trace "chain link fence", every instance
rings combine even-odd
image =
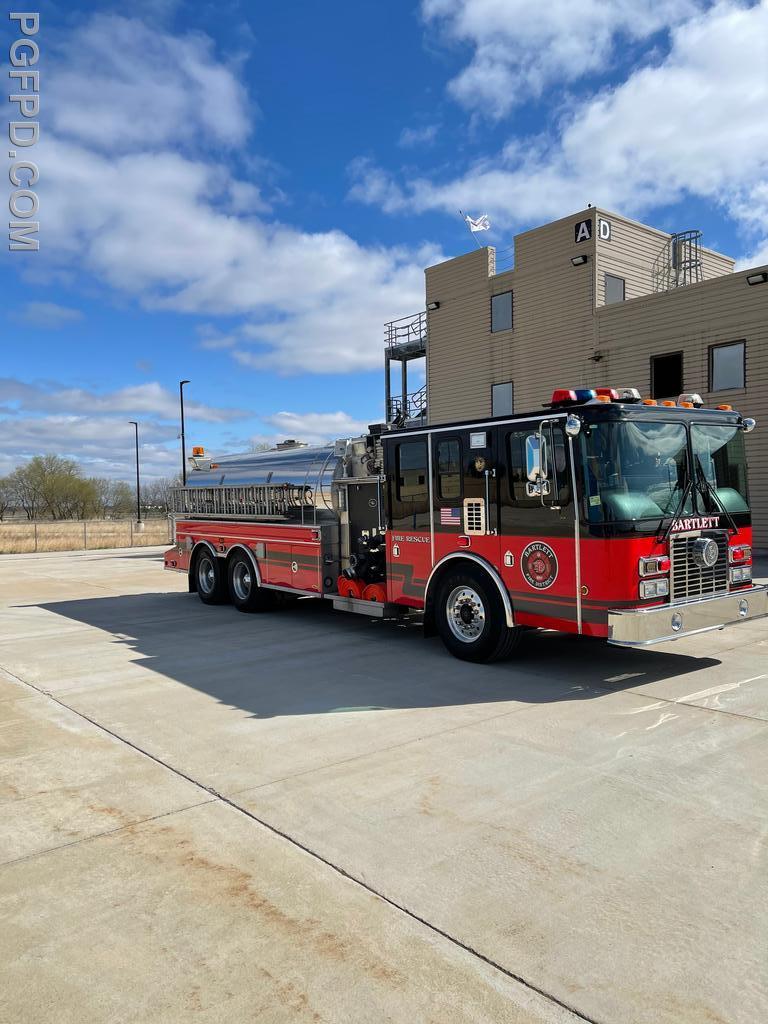
[[[140,526],[134,519],[118,520],[89,520],[16,522],[0,522],[0,554],[85,550],[128,547],[141,547],[165,544],[171,542],[171,526],[168,518],[158,518],[145,519]]]

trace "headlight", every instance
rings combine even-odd
[[[665,578],[666,579],[646,580],[639,583],[639,595],[641,599],[647,599],[663,597],[669,595],[669,580]]]
[[[731,583],[742,583],[751,581],[752,575],[752,571],[751,566],[741,566],[739,567],[732,567],[730,573]]]

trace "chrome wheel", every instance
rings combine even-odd
[[[197,584],[200,591],[207,596],[213,595],[216,583],[216,578],[215,567],[210,556],[206,555],[202,555],[198,560],[197,569]]]
[[[452,634],[460,641],[464,643],[474,643],[481,635],[486,623],[486,611],[482,599],[476,590],[468,586],[460,586],[454,588],[449,595],[446,604],[446,615],[448,624]]]
[[[233,568],[232,575],[232,586],[237,599],[244,602],[248,600],[251,594],[252,582],[252,575],[250,566],[245,561],[237,561]]]

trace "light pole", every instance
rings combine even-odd
[[[138,425],[137,421],[129,421],[129,423],[135,427],[135,446],[136,468],[137,517],[137,523],[142,523],[141,512],[140,483],[139,454]]]
[[[182,466],[182,483],[185,487],[187,482],[186,473],[185,438],[184,405],[184,400],[183,389],[184,385],[191,382],[188,380],[181,380],[179,384],[180,410],[181,418],[181,444]]]

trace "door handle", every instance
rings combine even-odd
[[[490,470],[486,469],[484,473],[485,479],[485,516],[486,534],[490,534],[492,532],[489,527],[490,517]]]

